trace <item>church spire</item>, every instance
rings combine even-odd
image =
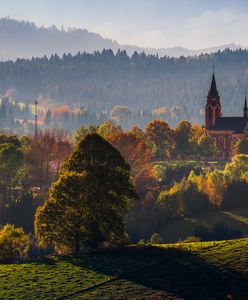
[[[244,110],[244,118],[248,118],[248,110],[247,103],[247,99],[245,96]]]
[[[215,126],[216,120],[222,116],[221,110],[221,106],[220,99],[217,88],[216,83],[214,69],[213,67],[213,71],[211,84],[210,89],[208,93],[207,100],[207,102],[205,106],[205,125],[207,130],[208,130],[214,126]]]
[[[209,94],[210,96],[214,97],[218,97],[219,95],[218,96],[218,91],[217,89],[215,77],[214,70],[213,71],[212,80],[210,89]]]

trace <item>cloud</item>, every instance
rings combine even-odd
[[[237,12],[233,10],[227,9],[221,9],[217,11],[210,10],[206,11],[202,14],[196,17],[191,18],[185,28],[185,33],[181,36],[182,40],[182,43],[188,47],[197,48],[202,48],[217,45],[233,42],[239,44],[248,45],[247,31],[248,23],[248,13],[243,13]]]

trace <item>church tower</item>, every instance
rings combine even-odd
[[[216,85],[215,76],[213,71],[211,86],[207,97],[207,102],[205,106],[205,125],[207,130],[211,129],[211,127],[215,125],[217,118],[221,117],[222,115],[221,110],[221,106],[220,99]]]

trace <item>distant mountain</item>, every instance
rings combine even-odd
[[[101,51],[104,49],[111,49],[115,52],[119,49],[123,50],[125,49],[130,56],[136,51],[139,52],[144,52],[147,54],[157,54],[162,57],[166,55],[171,57],[190,56],[198,55],[202,53],[210,53],[224,50],[226,48],[233,50],[241,47],[235,44],[230,44],[209,48],[197,50],[193,50],[180,47],[176,47],[163,49],[149,48],[145,48],[129,45],[122,45],[113,40],[104,38],[99,34],[90,32],[85,29],[72,28],[67,30],[56,28],[58,27],[53,26],[49,28],[38,27],[33,23],[25,21],[19,21],[7,18],[2,18],[0,21],[0,39],[1,43],[0,50],[0,60],[14,60],[18,58],[23,58],[40,57],[45,55],[49,56],[56,53],[60,56],[66,53],[76,54],[78,51],[91,53],[95,51]]]

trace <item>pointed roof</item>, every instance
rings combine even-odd
[[[247,98],[245,96],[245,100],[244,109],[247,110],[248,109],[247,106]]]
[[[218,95],[219,97],[217,88],[216,84],[215,75],[213,71],[211,86],[209,91],[209,95],[211,95],[213,97],[218,97]]]
[[[247,99],[245,96],[244,110],[244,117],[246,117],[247,119],[248,115],[248,110],[247,103]]]

